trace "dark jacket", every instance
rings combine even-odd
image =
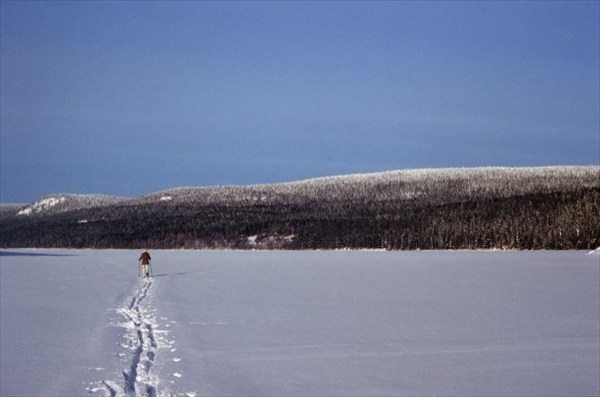
[[[138,260],[141,260],[143,265],[145,265],[149,264],[151,259],[150,254],[146,251],[147,252],[143,252]]]

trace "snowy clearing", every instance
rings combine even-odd
[[[300,395],[600,395],[600,252],[579,251],[557,252],[456,252],[434,251],[418,252],[152,251],[154,276],[146,281],[138,278],[137,250],[1,250],[0,262],[0,396],[80,395],[105,396]]]

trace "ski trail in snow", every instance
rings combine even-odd
[[[162,397],[171,396],[169,392],[159,393],[158,388],[160,381],[159,376],[153,370],[159,347],[167,347],[172,348],[173,343],[165,338],[166,331],[157,330],[155,311],[151,303],[154,281],[146,278],[140,288],[135,291],[117,311],[126,322],[117,324],[125,329],[124,340],[121,346],[127,349],[127,353],[118,353],[119,357],[129,357],[122,374],[122,381],[106,380],[96,383],[95,387],[87,388],[92,393],[100,392],[107,397]]]
[[[147,280],[144,284],[133,297],[128,307],[120,308],[119,312],[128,320],[129,338],[129,344],[133,351],[129,368],[123,371],[124,383],[124,388],[127,393],[142,396],[155,397],[157,393],[158,378],[152,373],[152,369],[156,355],[157,346],[154,334],[155,322],[153,316],[142,304],[147,298],[152,285],[152,281]]]

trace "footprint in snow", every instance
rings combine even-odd
[[[177,372],[176,372],[172,374],[174,377],[181,378],[182,376],[182,374]]]
[[[177,362],[181,361],[181,358],[173,358],[172,361]]]

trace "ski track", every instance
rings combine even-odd
[[[127,308],[121,308],[120,312],[133,326],[132,328],[134,337],[130,338],[134,352],[131,359],[130,369],[123,371],[124,381],[124,387],[127,393],[142,396],[155,397],[157,394],[156,388],[159,380],[151,373],[155,358],[157,345],[154,336],[154,323],[153,319],[142,306],[142,303],[148,296],[149,291],[152,286],[152,281],[146,281],[133,298]]]
[[[99,393],[107,397],[169,397],[181,394],[174,394],[167,390],[159,391],[160,378],[153,370],[157,354],[161,347],[173,348],[173,342],[166,338],[167,331],[157,330],[155,311],[151,304],[153,286],[154,282],[150,279],[145,279],[142,285],[126,301],[123,305],[116,310],[126,321],[117,325],[125,329],[124,342],[119,345],[129,352],[116,354],[121,357],[129,356],[126,367],[122,372],[122,381],[106,380],[97,382],[86,389],[91,393]],[[195,395],[189,393],[181,395]]]

